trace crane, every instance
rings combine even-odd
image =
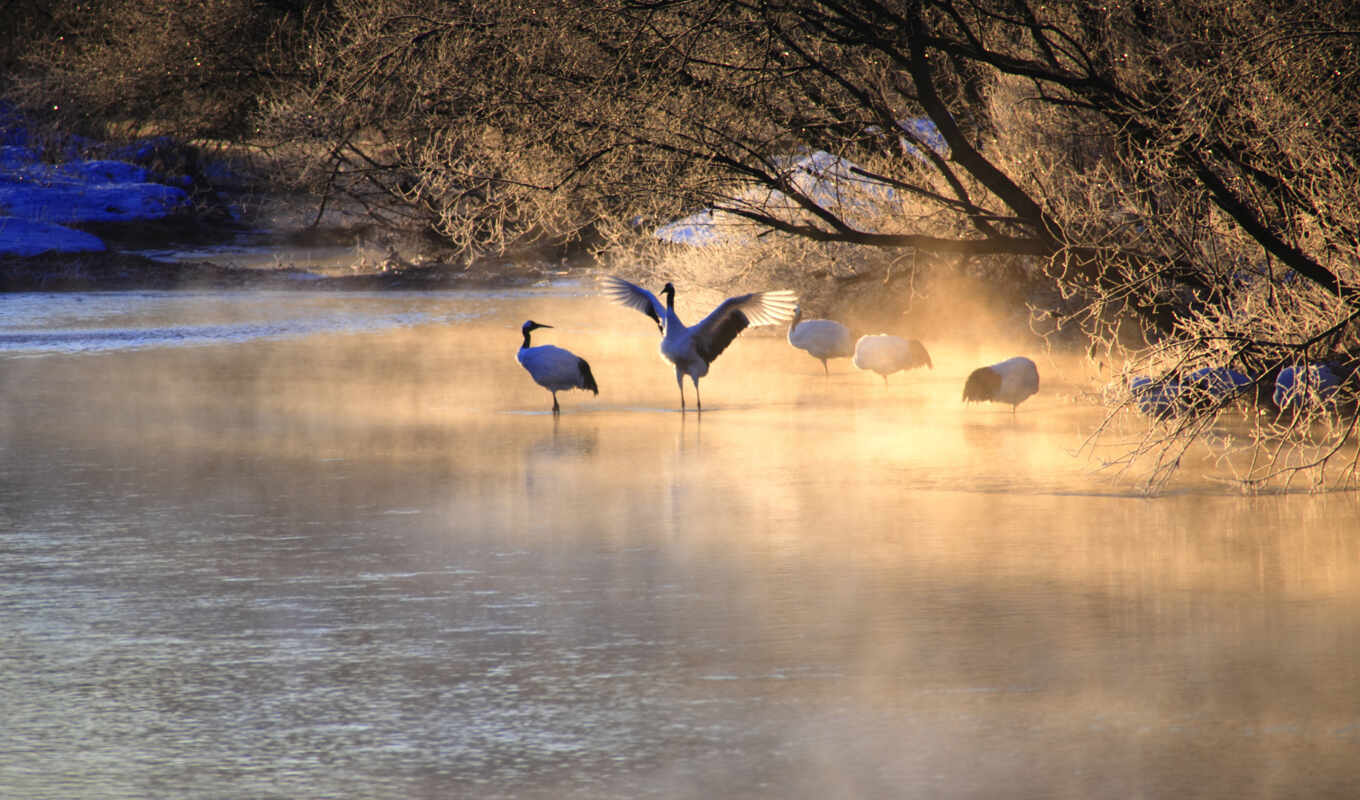
[[[962,397],[963,401],[978,402],[987,401],[1011,404],[1013,414],[1020,403],[1037,392],[1039,388],[1039,376],[1035,363],[1027,358],[1018,356],[994,364],[976,369],[967,378]]]
[[[919,340],[909,339],[887,334],[864,335],[856,342],[852,364],[862,370],[871,370],[881,375],[886,387],[889,375],[898,371],[914,369],[923,366],[933,369],[933,364],[927,351]]]
[[[608,275],[602,281],[604,293],[616,302],[644,313],[656,323],[662,335],[660,346],[661,355],[673,364],[681,397],[681,411],[685,410],[683,377],[689,374],[694,386],[697,410],[702,410],[698,381],[708,373],[709,366],[746,327],[753,325],[777,324],[792,317],[797,301],[796,295],[790,290],[773,290],[750,293],[728,298],[721,303],[702,320],[693,326],[685,326],[674,311],[675,288],[672,283],[666,283],[661,292],[666,298],[665,306],[651,292],[623,279]]]
[[[560,414],[560,407],[556,396],[556,392],[577,388],[590,391],[598,397],[598,387],[588,362],[569,351],[553,345],[531,346],[530,336],[533,330],[553,327],[530,320],[522,325],[523,342],[516,355],[516,360],[530,375],[537,384],[550,391],[553,397],[552,413]]]
[[[841,323],[826,319],[812,319],[802,320],[802,307],[796,307],[790,325],[787,338],[791,346],[807,352],[823,364],[825,374],[829,377],[828,359],[850,357],[855,354],[855,340],[849,328]]]

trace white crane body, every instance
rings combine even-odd
[[[1013,413],[1021,402],[1039,391],[1039,377],[1036,364],[1028,358],[1017,356],[998,363],[976,369],[967,377],[962,398],[965,402],[979,402],[986,401],[1011,404]]]
[[[598,388],[590,367],[584,359],[565,349],[552,345],[530,346],[530,334],[534,329],[553,327],[529,320],[522,325],[523,342],[516,355],[516,360],[530,375],[536,383],[551,392],[553,397],[553,413],[560,413],[560,407],[556,396],[557,392],[576,388],[591,391],[598,397]]]
[[[827,319],[801,319],[802,313],[801,308],[795,308],[794,318],[791,320],[787,338],[791,346],[803,350],[821,362],[824,368],[824,373],[829,376],[829,368],[827,363],[829,359],[852,357],[855,352],[855,340],[849,328],[842,323]]]
[[[864,335],[856,342],[852,364],[857,368],[876,372],[883,377],[886,386],[888,376],[898,371],[914,369],[924,366],[933,370],[933,364],[928,353],[920,341],[887,334]]]

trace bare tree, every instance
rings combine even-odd
[[[1002,283],[1025,282],[1036,324],[1046,335],[1078,335],[1119,372],[1110,389],[1111,426],[1132,410],[1146,411],[1143,436],[1109,460],[1116,469],[1143,466],[1150,487],[1168,480],[1189,450],[1209,444],[1249,487],[1302,474],[1327,484],[1354,480],[1360,214],[1354,201],[1360,155],[1360,11],[1339,0],[1232,4],[1211,0],[1126,0],[1094,6],[1007,0],[635,0],[430,3],[426,0],[340,0],[299,7],[306,37],[254,61],[273,88],[254,119],[275,154],[295,156],[297,183],[325,197],[349,197],[386,224],[427,228],[471,253],[542,241],[598,241],[641,248],[664,221],[701,213],[739,242],[795,242],[896,278],[945,261],[964,263]],[[1293,368],[1301,395],[1277,392],[1277,380]]]
[[[0,5],[11,39],[0,38],[0,54],[7,68],[0,80],[0,92],[26,107],[34,121],[71,133],[107,137],[165,134],[186,138],[242,139],[247,134],[265,83],[294,73],[289,61],[300,49],[296,43],[328,6],[328,0],[183,0],[115,0],[103,3],[74,3],[61,0],[20,0]]]
[[[342,13],[317,58],[305,101],[283,103],[328,155],[325,186],[366,184],[397,208],[420,209],[446,237],[467,246],[494,246],[536,235],[569,236],[589,229],[616,242],[646,235],[661,221],[700,211],[763,233],[837,246],[965,257],[972,263],[1031,263],[1049,298],[1035,314],[1049,333],[1078,330],[1124,372],[1110,399],[1116,408],[1138,407],[1134,372],[1177,401],[1155,407],[1148,436],[1112,463],[1151,459],[1150,485],[1170,477],[1185,447],[1206,442],[1240,409],[1239,436],[1255,452],[1241,476],[1249,484],[1301,470],[1313,472],[1352,451],[1360,219],[1356,215],[1359,13],[1347,3],[1225,4],[1200,0],[1038,6],[1022,0],[903,2],[857,0],[615,0],[607,3],[445,6],[390,0]],[[1340,397],[1277,421],[1273,387],[1282,368],[1325,362],[1341,378]],[[1190,378],[1199,370],[1233,370],[1252,382],[1230,390]]]

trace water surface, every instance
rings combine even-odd
[[[744,334],[703,381],[705,414],[680,414],[672,370],[658,359],[651,321],[572,286],[517,293],[354,295],[237,293],[0,297],[0,621],[0,795],[31,798],[401,798],[1349,797],[1360,784],[1360,512],[1352,495],[1236,497],[1212,482],[1187,479],[1165,498],[1143,499],[1070,455],[1101,413],[1071,402],[1080,374],[1038,356],[1046,389],[1018,411],[956,403],[967,370],[1012,354],[977,343],[930,343],[937,370],[879,379],[834,361],[832,377],[776,335]],[[561,417],[512,359],[525,318],[557,326],[538,335],[590,359],[602,394],[563,393]]]

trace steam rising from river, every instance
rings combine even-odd
[[[37,797],[57,773],[81,796],[114,796],[113,787],[156,785],[156,793],[528,797],[692,797],[1245,795],[1267,786],[1315,797],[1360,777],[1354,761],[1357,645],[1347,626],[1360,605],[1360,563],[1351,497],[1235,498],[1204,482],[1152,503],[1093,475],[1072,450],[1103,412],[1074,402],[1090,367],[1036,353],[1044,388],[1020,408],[959,403],[967,371],[1018,352],[985,339],[924,339],[937,367],[881,378],[834,361],[831,376],[772,329],[743,333],[701,382],[706,411],[679,414],[673,369],[658,356],[656,328],[635,312],[570,289],[509,299],[454,295],[308,297],[296,317],[406,319],[231,341],[48,355],[13,350],[0,364],[6,406],[0,511],[10,531],[0,573],[15,622],[0,692],[20,703],[5,721],[15,760],[0,766],[0,783]],[[565,346],[591,361],[601,394],[561,393],[562,415],[513,360],[524,318],[555,325],[534,340]],[[242,325],[261,306],[233,297],[129,315],[128,329]]]

